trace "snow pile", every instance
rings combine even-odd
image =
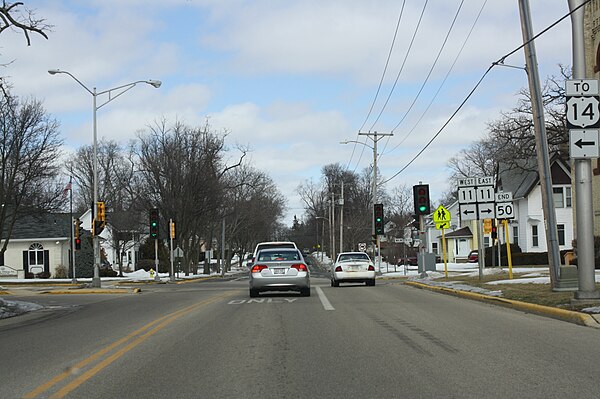
[[[2,319],[20,315],[26,313],[33,311],[39,310],[43,308],[43,306],[36,304],[28,302],[16,301],[10,301],[4,300],[0,297],[0,319]]]

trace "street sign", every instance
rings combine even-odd
[[[493,203],[479,203],[478,206],[478,219],[491,219],[495,218],[495,203],[491,202]]]
[[[362,252],[366,252],[367,245],[365,244],[367,243],[358,243],[358,250]]]
[[[436,224],[446,222],[450,222],[451,218],[451,214],[450,213],[446,208],[441,205],[440,205],[433,214],[433,220]]]
[[[478,186],[476,192],[476,198],[478,203],[485,202],[494,202],[494,190],[493,186]]]
[[[496,205],[495,209],[496,213],[496,217],[499,219],[515,219],[514,206],[513,202],[497,202]]]
[[[565,82],[567,129],[589,128],[587,129],[600,127],[600,99],[598,89],[598,81],[594,79],[579,79],[575,80],[568,80]]]
[[[404,239],[403,238],[395,237],[394,240],[395,243],[403,243],[404,241]]]
[[[180,247],[176,247],[173,252],[173,256],[177,258],[180,258],[184,256],[184,252],[183,251]]]
[[[566,80],[565,85],[566,93],[565,91],[566,96],[591,96],[599,94],[599,89],[598,80],[594,79],[573,79],[571,80]]]
[[[477,203],[476,192],[476,188],[474,187],[460,187],[458,190],[458,196],[459,204]]]
[[[459,204],[459,211],[461,220],[475,220],[478,218],[477,209],[477,204]]]
[[[513,198],[512,192],[499,192],[495,194],[495,198],[496,202],[510,202],[514,199]]]
[[[458,181],[458,187],[471,187],[476,185],[476,178],[459,178]]]
[[[599,137],[600,137],[598,129],[570,129],[570,156],[575,159],[594,158],[598,158],[600,155]]]
[[[436,229],[440,230],[445,229],[446,229],[450,228],[450,224],[449,221],[446,221],[442,222],[436,222],[435,225]]]
[[[596,96],[591,96],[587,97],[572,97],[568,98],[566,103],[567,107],[567,128],[571,129],[582,128],[595,128],[600,127],[600,97]]]

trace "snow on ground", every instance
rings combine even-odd
[[[15,301],[4,300],[0,297],[0,319],[2,319],[20,315],[32,311],[39,310],[43,308],[43,306],[29,302]]]

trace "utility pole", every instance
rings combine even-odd
[[[335,237],[335,195],[333,191],[331,194],[331,224],[332,228],[331,232],[332,250],[331,249],[332,255],[332,259],[335,263],[336,258]]]
[[[393,136],[393,133],[379,133],[375,131],[373,132],[363,133],[359,132],[358,135],[366,136],[373,141],[373,171],[372,194],[373,192],[371,209],[372,213],[372,235],[375,235],[375,225],[374,208],[374,204],[378,203],[377,188],[377,145],[378,141],[387,136]],[[373,252],[377,252],[375,256],[380,256],[380,249],[379,236],[376,236],[376,247],[377,249]]]
[[[343,253],[343,226],[344,196],[344,183],[342,180],[341,184],[341,188],[340,207],[340,240],[339,251]]]
[[[542,202],[546,224],[546,238],[548,250],[548,257],[552,289],[556,288],[559,277],[559,270],[561,262],[558,239],[556,216],[553,200],[553,191],[549,158],[549,149],[546,131],[537,60],[534,42],[530,41],[534,35],[531,20],[529,0],[519,0],[519,7],[523,40],[526,44],[524,48],[529,88],[531,98],[538,166],[542,196]]]
[[[590,159],[574,159],[575,183],[575,199],[577,252],[578,264],[578,291],[574,293],[577,300],[600,299],[600,294],[597,289],[595,282],[594,249],[593,232],[594,219],[592,189],[592,167]],[[584,28],[584,8],[582,7],[571,14],[573,55],[573,79],[585,79],[586,75],[585,66]],[[583,4],[584,0],[569,0],[569,9],[572,11]]]

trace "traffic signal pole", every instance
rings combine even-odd
[[[600,300],[600,294],[596,286],[595,279],[593,222],[594,218],[592,188],[592,170],[591,159],[574,159],[576,231],[578,267],[578,290],[575,294],[576,300]],[[573,59],[573,79],[585,79],[586,75],[585,66],[584,28],[584,9],[580,8],[571,14]],[[583,0],[569,0],[569,9],[572,11],[583,4]]]

